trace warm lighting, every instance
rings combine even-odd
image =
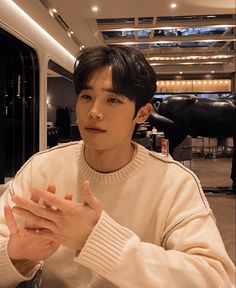
[[[97,12],[98,11],[98,7],[97,6],[93,6],[92,9],[93,12]]]
[[[53,13],[57,13],[57,9],[53,8],[52,9]]]
[[[179,73],[182,74],[184,72],[180,71]]]
[[[41,26],[34,20],[23,10],[16,4],[12,1],[9,3],[17,14],[19,14],[19,17],[24,17],[27,26],[32,28],[32,30],[36,31],[40,34],[41,41],[46,42],[44,41],[48,41],[50,43],[48,45],[53,47],[55,45],[61,52],[62,53],[68,56],[73,62],[74,64],[75,59],[74,55],[73,55],[67,50],[54,38]],[[31,39],[32,41],[34,40],[32,39]]]
[[[175,3],[173,3],[169,6],[174,9],[175,8],[177,7],[177,4]]]

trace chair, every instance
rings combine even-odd
[[[192,152],[195,153],[200,153],[201,156],[203,156],[204,146],[204,141],[203,137],[199,137],[195,138],[192,138]]]
[[[184,164],[185,161],[189,161],[190,163],[190,167],[191,169],[192,151],[192,137],[190,136],[188,136],[174,149],[173,154],[173,159],[179,161]]]

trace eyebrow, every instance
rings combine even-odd
[[[121,95],[121,92],[112,88],[104,88],[101,90],[108,92],[119,95]],[[85,85],[87,86],[85,86],[80,90],[93,90],[95,89],[91,86]]]

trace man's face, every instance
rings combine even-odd
[[[104,67],[94,72],[89,79],[87,85],[84,90],[82,90],[78,96],[76,111],[79,129],[83,140],[89,148],[97,150],[104,150],[121,147],[121,150],[129,145],[136,122],[136,118],[134,118],[135,108],[135,103],[124,96],[114,92],[112,85],[112,72],[110,67]]]

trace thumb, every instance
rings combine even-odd
[[[89,181],[87,179],[83,184],[81,188],[81,199],[84,204],[96,210],[100,208],[100,203],[98,199],[92,194]]]

